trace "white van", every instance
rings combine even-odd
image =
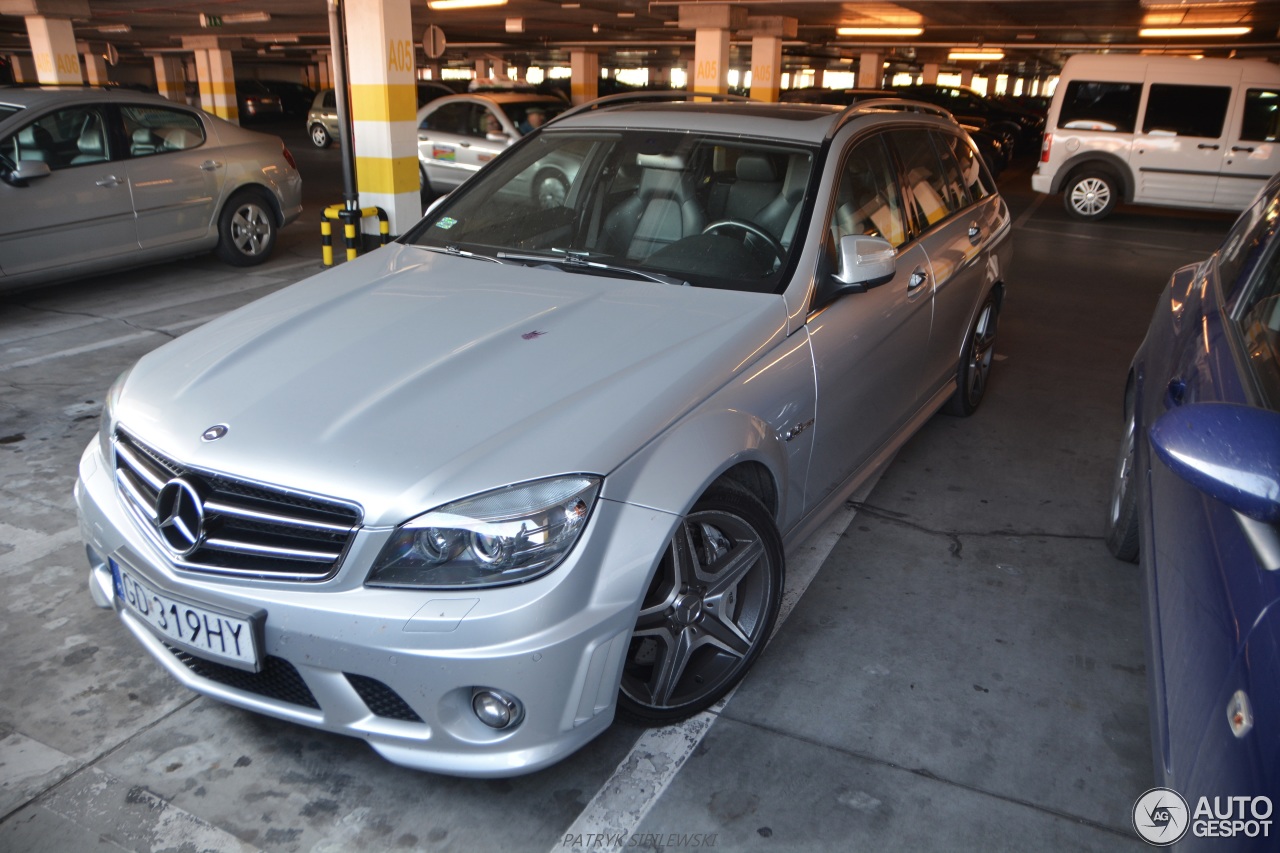
[[[1201,59],[1128,55],[1074,55],[1066,61],[1050,107],[1038,168],[1032,177],[1032,189],[1044,193],[1063,192],[1066,211],[1078,219],[1097,220],[1108,216],[1118,202],[1242,211],[1280,166],[1280,66],[1261,60]]]

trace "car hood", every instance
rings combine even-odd
[[[785,334],[786,314],[782,297],[669,285],[445,256],[414,247],[391,246],[241,308],[145,356],[130,373],[115,402],[115,419],[142,441],[188,465],[360,503],[368,526],[389,526],[450,501],[503,485],[564,473],[606,474],[756,359]],[[217,423],[229,427],[221,440],[202,442],[201,433]]]

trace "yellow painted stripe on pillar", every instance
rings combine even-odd
[[[419,184],[417,156],[394,158],[356,157],[356,168],[360,193],[382,193],[392,195],[399,193],[417,192]]]
[[[415,121],[417,112],[416,93],[416,84],[360,84],[351,86],[351,96],[352,116],[354,120],[383,122],[400,121]]]
[[[235,95],[235,86],[234,81],[208,81],[201,84],[201,93],[205,95],[205,88],[208,87],[209,94],[216,95]]]
[[[215,103],[205,110],[216,116],[234,122],[238,122],[239,118],[238,105],[227,105]]]

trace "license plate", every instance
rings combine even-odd
[[[235,617],[173,598],[158,591],[134,575],[129,568],[111,559],[116,595],[127,609],[147,623],[151,628],[172,644],[202,657],[253,671],[258,670],[258,654],[253,623],[249,619]]]

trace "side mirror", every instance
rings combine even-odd
[[[841,238],[838,248],[839,266],[833,277],[842,285],[857,287],[858,292],[886,283],[892,279],[896,270],[896,249],[886,240],[880,237],[860,235],[847,235]]]
[[[1175,408],[1161,416],[1150,429],[1151,444],[1156,455],[1179,477],[1197,489],[1250,519],[1272,525],[1280,523],[1280,413],[1243,405],[1220,403],[1195,403]]]
[[[510,138],[506,133],[500,132],[486,132],[486,140],[493,142],[510,142]]]
[[[46,177],[52,173],[48,163],[43,161],[27,160],[20,160],[13,171],[9,175],[10,182],[18,186],[25,186],[27,181],[34,179]]]

